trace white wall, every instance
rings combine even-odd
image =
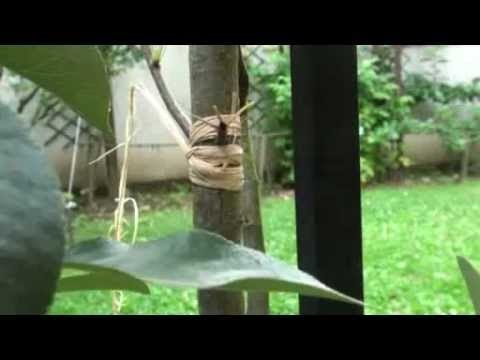
[[[453,84],[460,82],[469,82],[476,78],[480,78],[480,45],[445,45],[439,53],[444,57],[447,62],[439,66],[442,76],[448,83]],[[425,72],[432,71],[428,64],[424,64],[420,61],[422,57],[426,55],[430,46],[412,46],[405,49],[405,72]]]
[[[480,45],[447,45],[441,47],[438,54],[446,60],[444,63],[438,65],[439,74],[438,75],[439,79],[453,85],[460,83],[467,83],[477,78],[480,78]],[[451,156],[449,156],[441,142],[440,138],[435,135],[414,134],[405,136],[404,149],[405,153],[418,165],[431,164],[438,164],[451,160]],[[406,48],[404,55],[404,71],[407,73],[418,73],[422,74],[431,73],[432,69],[429,63],[422,62],[421,59],[433,48],[430,46],[414,46]],[[421,117],[429,117],[432,113],[432,104],[424,104],[414,109],[414,112]],[[480,146],[477,145],[473,150],[472,156],[476,161],[480,161]]]
[[[166,110],[160,117],[153,108],[143,99],[139,98],[137,104],[137,114],[136,118],[140,129],[133,142],[137,145],[142,144],[146,146],[154,143],[155,147],[133,147],[130,152],[129,164],[129,182],[147,182],[183,178],[187,178],[187,162],[163,124],[165,118],[170,116]],[[188,114],[190,110],[190,91],[188,57],[188,45],[169,45],[166,50],[165,57],[162,64],[163,74],[170,89],[177,101]],[[470,81],[480,76],[480,45],[449,45],[444,47],[441,53],[447,60],[446,64],[440,65],[442,76],[451,83]],[[128,88],[132,84],[142,84],[154,94],[159,103],[163,104],[146,65],[142,63],[113,79],[114,112],[116,121],[116,128],[119,141],[124,141],[123,128],[126,116]],[[65,151],[61,141],[52,146],[48,147],[48,155],[52,160],[59,174],[63,184],[67,185],[72,149]],[[413,47],[406,48],[405,55],[405,71],[421,72],[431,70],[419,60],[429,50],[425,47]],[[86,186],[87,167],[84,150],[79,155],[79,160],[76,177],[78,186]],[[7,102],[16,108],[17,100],[12,91],[0,83],[0,99]],[[43,127],[35,127],[32,133],[35,139],[40,143],[50,136],[52,131]],[[419,146],[419,138],[409,138],[413,154],[417,149],[424,148],[419,152],[425,152],[424,147]],[[99,174],[99,180],[103,181],[105,174],[104,170],[100,169]],[[426,156],[443,158],[443,153]],[[122,162],[122,151],[117,155]],[[68,132],[73,136],[74,129]]]
[[[112,80],[113,97],[113,104],[118,142],[124,142],[124,126],[128,107],[127,97],[130,85],[135,84],[142,85],[150,91],[165,110],[160,116],[145,99],[139,97],[137,103],[136,120],[140,129],[134,139],[129,158],[129,183],[138,183],[183,178],[187,178],[187,163],[183,155],[163,124],[166,118],[170,116],[166,110],[145,62],[141,62],[133,68],[123,73]],[[168,45],[162,63],[162,73],[173,95],[181,107],[188,113],[190,112],[190,92],[188,54],[188,45]],[[63,147],[65,141],[60,140],[47,147],[46,152],[54,165],[62,183],[66,187],[68,182],[72,152],[72,146],[66,151]],[[87,170],[86,147],[81,147],[78,157],[75,184],[79,187],[87,187]],[[0,100],[9,104],[14,110],[17,106],[18,102],[12,89],[4,82],[0,82]],[[32,128],[32,136],[37,143],[42,144],[55,132],[42,125]],[[105,179],[105,171],[103,161],[99,167],[97,179],[101,184]],[[29,117],[36,107],[33,101],[25,111],[25,119]],[[123,152],[119,150],[117,154],[121,164],[123,160]],[[75,128],[66,131],[72,138],[75,134]],[[58,126],[64,123],[58,118]]]
[[[163,114],[159,115],[149,102],[140,95],[137,95],[136,106],[136,122],[138,129],[137,136],[132,140],[133,145],[130,151],[129,164],[129,182],[147,182],[172,179],[186,178],[188,169],[186,159],[165,127],[164,123],[170,116],[164,105],[145,62],[141,62],[139,65],[115,78],[113,82],[114,96],[114,113],[116,121],[116,132],[119,143],[124,141],[124,126],[127,114],[128,103],[127,99],[130,86],[134,84],[143,85],[153,94],[164,110]],[[186,113],[190,113],[190,87],[188,57],[188,45],[169,45],[166,50],[165,57],[162,62],[162,69],[165,80],[173,96]],[[119,160],[123,161],[123,153],[119,152]],[[155,147],[147,147],[152,143]],[[146,147],[135,147],[141,145]]]

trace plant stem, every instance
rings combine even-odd
[[[246,246],[265,253],[265,248],[262,221],[261,213],[260,182],[256,171],[256,167],[252,147],[247,115],[246,113],[242,118],[242,144],[244,151],[244,163],[245,181],[243,195],[243,243]],[[247,314],[252,315],[269,315],[269,297],[268,293],[253,292],[247,294]],[[239,86],[240,108],[246,105],[249,89],[249,80],[247,71],[242,57],[239,55]],[[241,50],[239,46],[239,52],[241,56]]]

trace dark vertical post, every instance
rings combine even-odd
[[[330,46],[292,46],[292,88],[295,155],[298,258],[300,268],[316,277],[327,285],[358,299],[363,300],[361,220],[357,87],[357,67],[356,46],[334,45]],[[300,311],[302,315],[311,314],[363,314],[363,308],[343,303],[300,296]]]

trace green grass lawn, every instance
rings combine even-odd
[[[366,309],[367,314],[473,314],[473,308],[469,301],[466,289],[456,264],[456,255],[463,255],[475,261],[480,261],[480,181],[470,181],[463,184],[417,185],[406,187],[378,187],[364,191],[362,196]],[[292,264],[296,263],[294,205],[293,198],[266,198],[263,203],[263,218],[269,254]],[[152,295],[148,296],[126,293],[123,314],[196,314],[196,302],[195,291],[152,287]],[[176,208],[157,212],[141,213],[139,240],[158,237],[191,228],[191,212],[187,209]],[[111,307],[111,295],[106,291],[85,293],[59,294],[51,310],[52,314],[109,314]],[[76,235],[79,240],[107,235],[111,221],[80,216],[76,222]],[[298,303],[296,294],[273,293],[271,297],[271,309],[273,314],[298,314]]]

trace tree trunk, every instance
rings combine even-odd
[[[230,113],[233,93],[238,94],[238,45],[191,45],[189,57],[190,67],[192,113],[202,117],[216,115],[212,108],[215,104],[221,113]],[[241,192],[226,191],[206,188],[193,185],[193,218],[194,227],[217,233],[236,243],[240,243],[242,236],[242,221]],[[198,292],[199,311],[201,315],[239,315],[244,314],[245,308],[243,293],[217,290],[203,290]]]
[[[246,246],[265,253],[265,248],[261,214],[260,197],[260,182],[256,170],[256,166],[253,153],[247,118],[246,113],[242,120],[242,144],[244,151],[244,165],[245,181],[243,193],[243,243]],[[268,293],[253,292],[247,294],[247,315],[269,315],[269,297]],[[239,88],[240,108],[246,105],[249,91],[249,77],[239,48]]]

